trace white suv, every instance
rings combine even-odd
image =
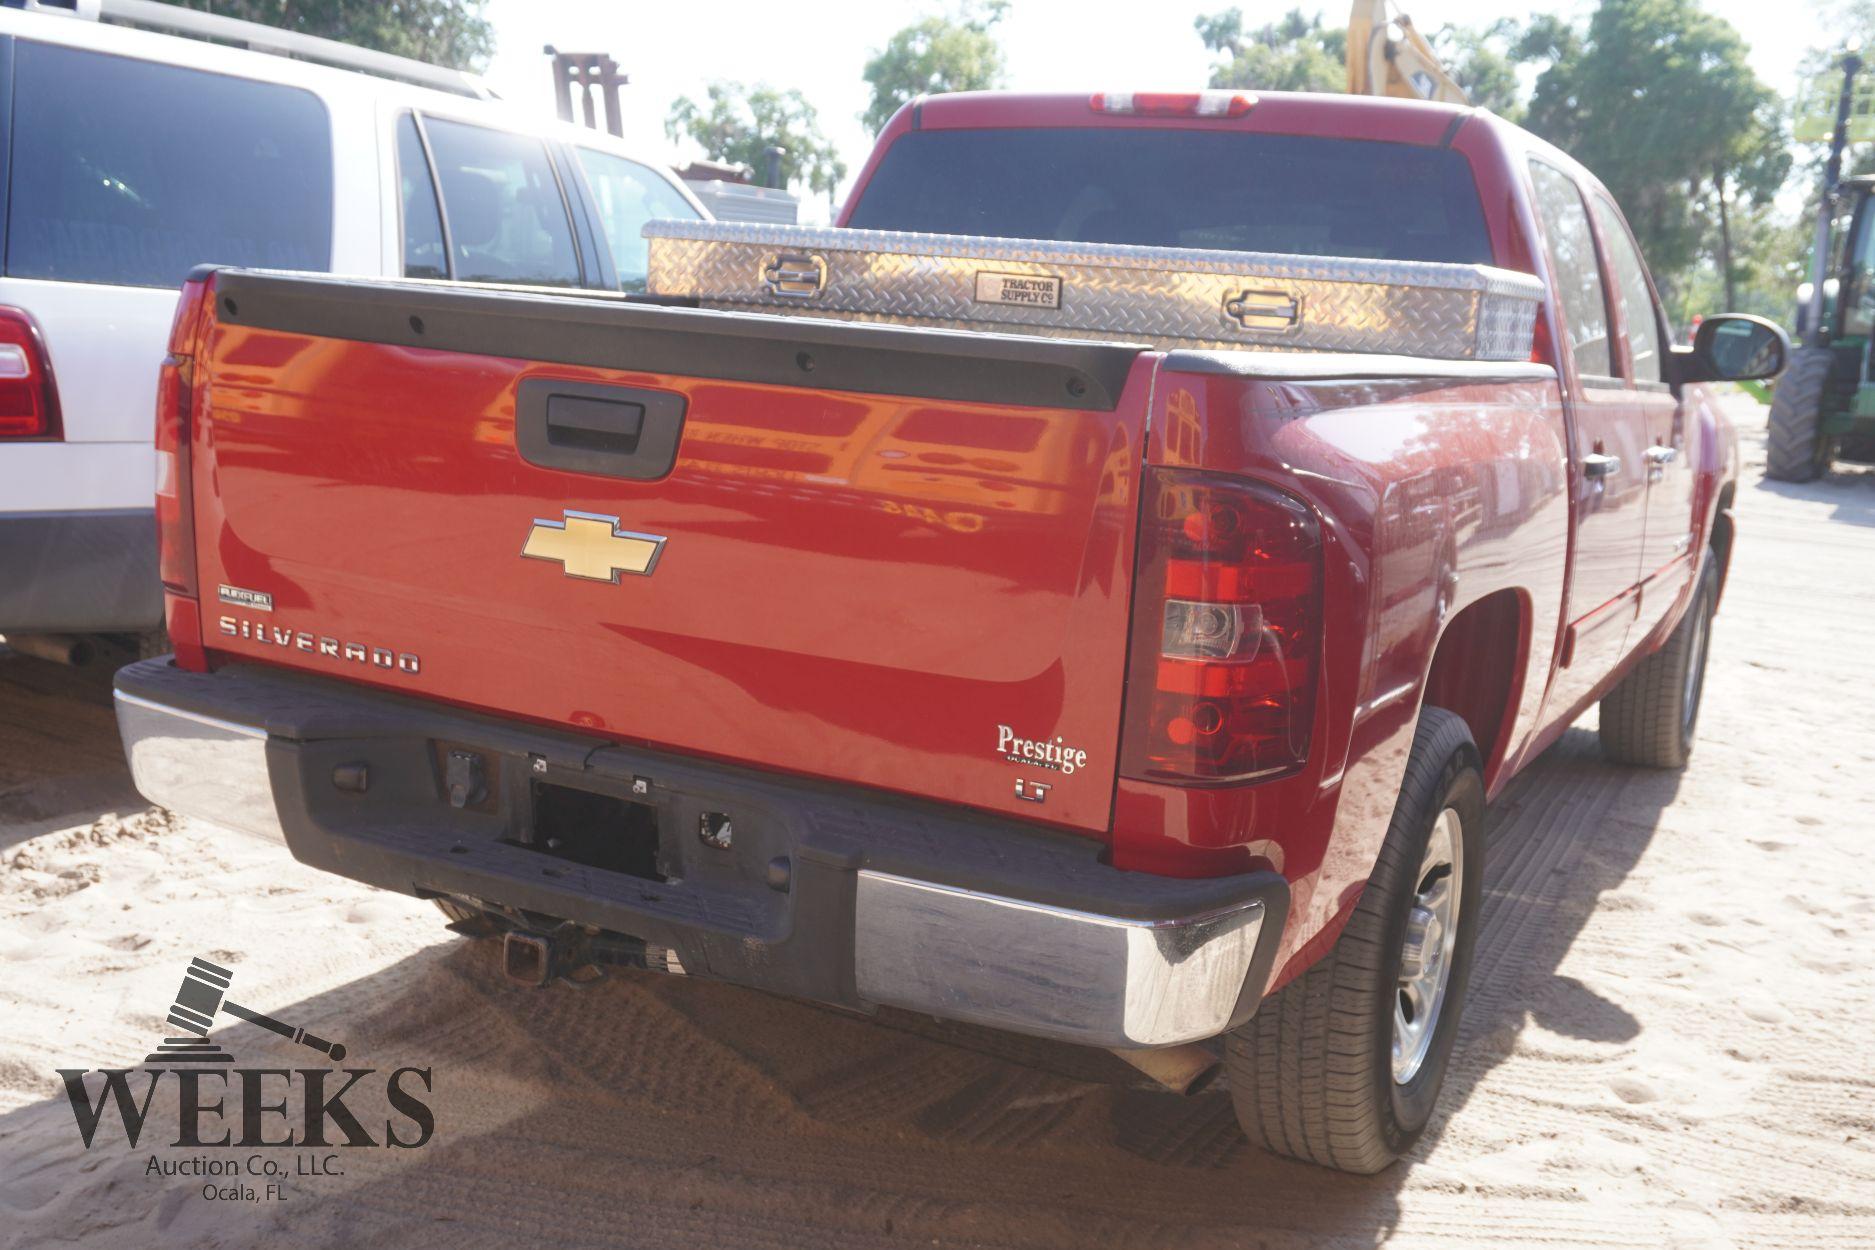
[[[150,633],[162,620],[152,508],[154,390],[179,283],[199,263],[617,290],[643,289],[645,220],[708,216],[678,179],[606,135],[565,123],[532,121],[490,98],[469,75],[267,30],[264,44],[372,70],[368,72],[69,16],[0,7],[0,635]],[[86,8],[234,38],[264,29],[149,3],[91,0]]]

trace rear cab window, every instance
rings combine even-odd
[[[1199,130],[1016,128],[911,132],[888,148],[847,220],[850,227],[1013,238],[1378,259],[1489,264],[1493,255],[1475,181],[1465,155],[1447,148],[1339,138]]]
[[[618,155],[579,145],[575,150],[615,265],[620,290],[642,293],[646,286],[648,245],[641,232],[646,222],[659,219],[696,220],[701,216],[682,195],[651,169]]]
[[[200,263],[326,272],[331,266],[333,231],[333,158],[330,120],[318,97],[298,88],[22,39],[15,41],[4,269],[10,277],[173,289]],[[212,161],[202,157],[212,135]]]
[[[582,271],[565,192],[543,139],[430,115],[407,114],[399,119],[397,148],[405,276],[444,277],[462,281],[539,286],[580,286]]]

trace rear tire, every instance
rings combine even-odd
[[[1660,649],[1640,661],[1601,701],[1599,734],[1604,756],[1618,763],[1671,770],[1685,765],[1694,746],[1717,583],[1717,563],[1709,557],[1702,567],[1693,597],[1678,625]]]
[[[1823,408],[1828,394],[1835,354],[1831,348],[1804,347],[1796,351],[1789,366],[1775,388],[1768,421],[1767,476],[1780,481],[1803,482],[1814,480],[1828,470],[1831,441],[1822,434]]]
[[[1238,1118],[1252,1142],[1275,1153],[1351,1173],[1378,1173],[1412,1147],[1424,1132],[1442,1086],[1461,1016],[1480,912],[1484,850],[1484,793],[1479,756],[1464,720],[1442,708],[1426,707],[1421,714],[1401,792],[1375,868],[1339,940],[1313,967],[1262,1003],[1256,1016],[1226,1038],[1226,1071]],[[1432,949],[1445,973],[1432,996],[1407,1047],[1400,1046],[1411,969],[1427,975]],[[1435,914],[1441,881],[1450,892],[1456,920],[1434,933],[1420,913]],[[1456,847],[1443,871],[1434,862],[1441,844]],[[1409,928],[1420,958],[1408,962]]]

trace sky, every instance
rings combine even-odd
[[[494,89],[521,108],[552,115],[552,83],[546,43],[567,51],[610,53],[631,80],[621,95],[626,138],[646,156],[679,163],[701,153],[668,141],[662,127],[672,101],[685,94],[699,99],[710,80],[761,81],[802,90],[819,112],[820,123],[854,175],[871,147],[871,136],[858,119],[870,98],[862,67],[896,30],[932,13],[949,12],[951,0],[872,0],[868,3],[756,0],[643,3],[639,0],[490,0],[487,11],[498,41],[486,75]],[[1202,87],[1214,59],[1193,30],[1194,17],[1233,6],[1225,0],[1117,4],[1086,0],[1015,0],[998,29],[1005,52],[1009,88],[1032,91],[1134,90]],[[1705,0],[1705,7],[1739,28],[1760,78],[1785,95],[1796,87],[1798,64],[1809,49],[1832,42],[1820,0]],[[1446,23],[1483,26],[1506,14],[1503,0],[1406,0],[1405,9],[1423,31]],[[1248,26],[1270,22],[1292,7],[1321,12],[1331,25],[1345,24],[1347,7],[1292,0],[1240,2]],[[1593,3],[1561,3],[1555,12],[1585,17]],[[825,220],[825,204],[804,206],[804,219]]]

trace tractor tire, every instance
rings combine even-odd
[[[1716,561],[1706,559],[1691,601],[1675,630],[1658,650],[1640,661],[1601,701],[1599,735],[1604,756],[1614,762],[1657,769],[1673,769],[1685,766],[1694,745],[1718,581]]]
[[[1830,441],[1822,432],[1823,408],[1828,396],[1835,353],[1829,348],[1806,347],[1796,350],[1790,365],[1776,385],[1768,421],[1768,477],[1779,481],[1800,482],[1815,480],[1827,471],[1831,454]]]
[[[1464,721],[1449,711],[1429,706],[1422,711],[1401,792],[1373,872],[1337,943],[1315,965],[1262,1003],[1255,1017],[1226,1037],[1225,1067],[1237,1116],[1251,1142],[1271,1152],[1351,1173],[1377,1173],[1410,1149],[1425,1130],[1444,1079],[1458,1026],[1479,923],[1485,843],[1484,794],[1479,755]]]

